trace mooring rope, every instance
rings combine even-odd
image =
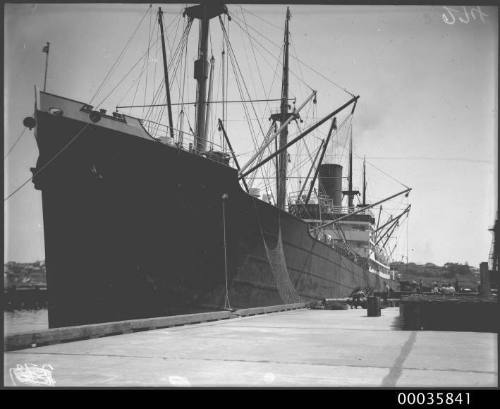
[[[14,143],[8,151],[6,155],[4,156],[4,160],[6,159],[18,143],[20,141],[26,130],[26,128],[25,126],[22,130],[22,131]]]
[[[28,183],[34,179],[35,177],[39,175],[54,161],[72,144],[78,139],[81,135],[91,124],[87,124],[79,130],[77,134],[72,137],[57,153],[43,165],[30,177],[26,180],[4,199],[4,202],[11,198],[15,194],[20,190]]]
[[[222,196],[222,216],[223,226],[224,256],[224,260],[225,282],[225,294],[224,309],[229,310],[231,309],[229,298],[228,285],[228,275],[227,256],[227,252],[226,229],[226,219],[225,204],[229,194],[225,193]]]

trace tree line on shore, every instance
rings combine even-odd
[[[46,286],[46,270],[44,261],[37,261],[30,263],[11,262],[4,263],[4,289],[7,289],[15,287],[33,287]]]
[[[431,263],[422,264],[397,262],[391,264],[391,268],[398,271],[400,281],[422,281],[423,285],[430,286],[435,282],[442,284],[450,283],[451,284],[458,282],[461,288],[476,288],[479,283],[479,269],[470,266],[466,263],[464,264],[451,262],[445,263],[442,267]]]

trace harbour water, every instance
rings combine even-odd
[[[47,309],[39,309],[35,310],[24,310],[4,311],[4,334],[6,335],[29,331],[34,331],[48,329],[48,313]]]

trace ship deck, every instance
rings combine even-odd
[[[404,331],[399,328],[399,308],[384,308],[380,317],[368,317],[365,309],[335,310],[296,309],[259,315],[233,314],[227,319],[62,343],[4,352],[4,374],[5,386],[19,385],[12,376],[13,368],[29,365],[50,365],[55,386],[122,387],[144,386],[177,387],[181,386],[212,387],[238,386],[263,387],[496,387],[498,380],[497,353],[497,333],[437,331]]]

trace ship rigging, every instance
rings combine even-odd
[[[228,165],[232,162],[238,171],[240,183],[244,191],[308,221],[312,234],[319,238],[332,236],[328,229],[334,228],[343,249],[357,258],[361,254],[353,250],[340,222],[358,215],[368,215],[371,209],[402,194],[408,194],[411,189],[406,186],[403,191],[380,200],[372,205],[366,204],[366,158],[363,162],[362,201],[355,208],[354,199],[362,194],[353,188],[353,129],[352,122],[359,97],[332,81],[328,81],[351,97],[347,102],[319,119],[315,115],[317,110],[313,109],[313,123],[302,129],[300,124],[304,122],[300,112],[308,108],[306,117],[310,116],[312,107],[316,106],[318,93],[302,78],[298,78],[312,92],[296,107],[297,96],[290,97],[290,8],[286,9],[283,40],[279,55],[274,55],[256,39],[254,33],[264,36],[248,24],[245,10],[240,6],[241,18],[230,12],[222,2],[205,2],[183,9],[184,28],[175,46],[169,38],[178,39],[178,33],[168,33],[164,28],[164,14],[160,6],[156,15],[158,24],[157,39],[153,40],[152,5],[147,11],[91,101],[96,97],[146,17],[150,17],[149,42],[146,52],[97,106],[102,106],[142,61],[141,73],[131,84],[137,83],[132,103],[123,105],[118,103],[113,115],[120,118],[121,110],[126,109],[131,113],[142,111],[142,117],[138,116],[151,137],[155,140]],[[256,49],[260,47],[274,58],[277,63],[269,92],[260,98],[252,97],[229,36],[229,24],[232,20],[247,35],[252,53],[257,61]],[[228,104],[241,104],[255,149],[245,163],[241,163],[243,157],[234,149],[227,129],[229,125],[227,118]],[[196,82],[196,102],[185,102],[189,35],[195,19],[199,21],[199,31],[197,52],[192,75]],[[154,52],[159,52],[160,44],[163,78],[152,95],[152,102],[147,105],[148,89],[143,89],[144,104],[134,104],[141,82],[145,77],[144,86],[148,87],[149,61]],[[380,211],[376,227],[372,228],[373,235],[372,246],[384,249],[399,225],[400,219],[408,213],[412,206],[407,206],[396,218],[390,215],[388,221],[379,228]],[[219,98],[213,99],[215,62],[211,27],[211,20],[218,20],[221,29],[220,76],[222,83]],[[347,189],[342,191],[341,165],[334,169],[330,164],[335,157],[333,145],[334,139],[349,142]],[[266,133],[262,114],[258,114],[255,104],[266,103],[264,113],[272,103],[280,101],[279,110],[268,114],[269,126]],[[230,80],[229,63],[239,94],[240,100],[227,99]],[[270,98],[279,65],[281,68],[281,98]],[[319,138],[316,132],[325,122],[330,124],[326,137]],[[351,107],[350,113],[337,127],[337,118],[347,107]],[[289,139],[289,128],[294,123],[300,133]],[[170,90],[177,86],[177,102],[172,102]],[[190,105],[194,107],[194,122],[190,122],[188,113]],[[326,185],[336,183],[335,194]],[[215,141],[214,127],[220,135],[219,142]],[[262,76],[257,66],[261,86],[265,89]],[[175,128],[173,107],[178,108]],[[302,65],[307,65],[297,57],[292,57]],[[298,181],[296,190],[291,186],[294,180]],[[342,208],[343,198],[347,198],[346,208]],[[311,134],[315,137],[306,141],[305,137]],[[164,125],[166,108],[168,125]],[[221,105],[221,113],[213,108]],[[170,60],[167,55],[167,42],[170,53]],[[181,24],[178,16],[176,28]],[[318,210],[311,212],[311,205]],[[123,98],[128,97],[130,87]],[[168,27],[173,28],[172,20]]]
[[[229,10],[224,4],[206,2],[185,8],[168,21],[169,10],[148,9],[88,104],[40,90],[36,95],[34,118],[25,121],[25,125],[35,129],[40,153],[32,178],[36,188],[42,191],[48,281],[52,283],[49,317],[50,327],[146,316],[153,316],[205,309],[270,305],[345,296],[361,286],[379,291],[396,278],[390,270],[388,246],[402,220],[409,215],[409,205],[397,216],[381,222],[382,207],[377,220],[371,210],[393,198],[407,196],[411,187],[367,203],[366,161],[364,164],[362,203],[355,187],[353,119],[360,98],[322,75],[343,95],[325,98],[329,108],[318,110],[318,98],[326,89],[312,86],[303,77],[303,69],[318,73],[293,53],[295,46],[291,28],[292,12],[286,9],[282,45],[278,45],[249,24],[247,12],[242,7]],[[110,82],[148,16],[147,45],[131,68],[117,81]],[[241,30],[239,49],[246,57],[245,64],[238,60],[234,45],[235,25]],[[195,20],[199,30],[195,54],[189,52],[192,41],[189,34]],[[89,299],[79,299],[78,293],[67,293],[69,283],[92,294]],[[348,176],[344,178],[342,162],[348,142]],[[268,63],[275,74],[265,76],[257,63]],[[261,36],[278,50],[272,52],[256,38]],[[109,115],[102,105],[114,102],[117,109]],[[218,21],[221,30],[212,30]],[[73,260],[83,260],[75,267]]]

